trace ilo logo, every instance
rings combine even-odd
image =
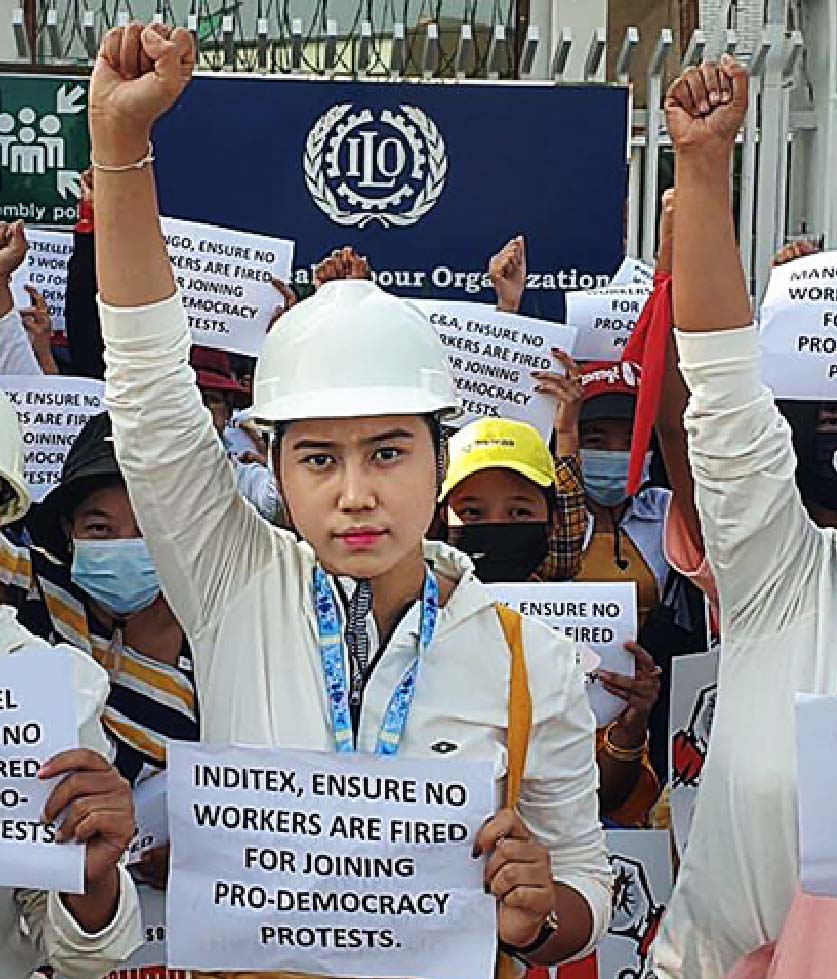
[[[445,142],[437,127],[427,114],[415,106],[401,105],[398,111],[385,109],[377,117],[369,108],[353,113],[351,104],[334,105],[317,120],[307,136],[303,158],[303,168],[307,186],[315,204],[336,223],[361,227],[375,221],[386,227],[402,227],[415,224],[435,206],[445,187],[448,164]]]

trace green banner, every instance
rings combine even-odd
[[[0,80],[0,220],[10,221],[21,218],[31,225],[65,226],[75,224],[81,191],[80,174],[89,164],[90,149],[87,125],[87,79],[55,76],[1,75]]]

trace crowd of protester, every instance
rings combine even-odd
[[[434,646],[389,741],[409,757],[448,737],[464,759],[501,753],[508,732],[509,623],[482,585],[500,582],[632,582],[639,616],[633,677],[599,669],[595,681],[623,703],[615,719],[597,729],[586,698],[582,648],[530,618],[520,625],[535,716],[524,767],[497,771],[506,803],[478,834],[488,887],[497,899],[500,951],[525,967],[550,966],[589,957],[608,928],[612,882],[602,827],[669,827],[669,713],[674,659],[720,642],[719,696],[691,834],[648,966],[657,979],[747,979],[830,975],[826,935],[837,918],[833,902],[799,892],[792,715],[795,691],[833,692],[837,581],[835,407],[825,403],[775,403],[759,377],[757,334],[735,239],[728,177],[735,138],[747,107],[747,79],[732,59],[690,70],[669,91],[666,114],[677,158],[676,188],[663,195],[655,285],[646,315],[621,362],[579,364],[556,348],[553,371],[535,372],[532,385],[555,400],[551,440],[524,422],[497,417],[455,427],[458,400],[443,348],[417,309],[373,285],[368,259],[342,247],[319,263],[314,294],[301,300],[277,281],[278,310],[262,312],[268,331],[260,361],[193,347],[160,232],[148,147],[151,128],[187,85],[193,65],[189,33],[132,25],[107,35],[91,87],[92,153],[68,275],[64,334],[54,334],[44,298],[29,286],[30,307],[16,309],[8,283],[28,250],[23,224],[0,225],[0,375],[65,375],[105,380],[108,411],[89,419],[66,457],[59,485],[29,510],[15,413],[0,399],[2,653],[61,644],[76,663],[82,749],[54,761],[54,773],[73,772],[55,793],[68,839],[88,813],[87,894],[74,897],[0,889],[0,973],[16,979],[43,965],[70,979],[102,975],[139,942],[134,884],[118,861],[134,829],[129,792],[166,769],[166,739],[390,753],[378,730],[390,720],[381,662],[405,663]],[[488,260],[500,312],[519,313],[526,279],[525,240],[517,236]],[[322,696],[321,646],[329,628],[344,636],[347,712]],[[165,845],[146,853],[130,870],[138,886],[166,889],[169,854]],[[809,252],[798,245],[776,257],[783,264]]]

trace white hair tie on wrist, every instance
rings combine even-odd
[[[101,164],[96,161],[91,159],[91,165],[94,170],[113,173],[124,172],[128,172],[134,170],[140,170],[154,162],[155,158],[153,144],[149,140],[147,155],[142,159],[130,164],[118,166]]]

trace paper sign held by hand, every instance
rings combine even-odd
[[[568,292],[566,298],[566,317],[568,324],[577,328],[578,338],[575,349],[575,358],[582,361],[616,361],[620,360],[651,293],[652,285],[637,285],[613,286],[598,290]]]
[[[47,231],[28,226],[25,232],[29,247],[25,260],[17,272],[12,277],[12,290],[16,308],[25,309],[33,305],[33,299],[25,289],[26,284],[34,287],[44,298],[49,309],[53,332],[65,332],[66,328],[64,314],[69,260],[73,252],[73,235],[69,232]]]
[[[0,835],[0,887],[19,887],[81,894],[84,889],[84,847],[74,843],[58,844],[56,840],[57,826],[40,822],[45,805],[54,788],[62,778],[42,780],[37,775],[45,762],[61,752],[79,747],[72,661],[67,650],[58,648],[0,656],[0,819],[3,831]]]
[[[773,270],[763,302],[760,319],[760,341],[762,353],[764,379],[777,398],[804,400],[837,401],[837,250],[809,256],[788,263]]]
[[[161,225],[195,344],[255,357],[259,354],[266,335],[270,314],[279,303],[280,295],[270,281],[272,275],[288,283],[291,278],[294,244],[290,241],[171,218],[161,218]]]
[[[572,355],[577,332],[564,325],[497,311],[492,307],[478,303],[429,300],[412,300],[438,331],[447,352],[464,413],[454,424],[463,425],[483,417],[501,417],[528,423],[535,427],[548,442],[554,426],[555,400],[533,390],[537,382],[531,371],[562,371],[550,353],[552,346]]]
[[[834,832],[833,813],[834,801],[837,796],[837,772],[833,764],[834,751],[837,746],[837,696],[797,693],[795,707],[796,714],[798,795],[801,877],[802,890],[809,894],[837,898],[837,837]]]
[[[634,641],[637,633],[637,609],[636,586],[634,582],[554,582],[492,584],[488,586],[494,598],[520,613],[540,619],[561,635],[593,650],[600,660],[587,673],[587,692],[599,727],[605,726],[625,709],[626,703],[605,690],[595,675],[596,668],[633,677],[635,670],[634,656],[624,648],[626,642]]]
[[[169,811],[172,858],[167,907],[169,965],[203,971],[292,972],[373,979],[492,979],[496,947],[496,901],[483,891],[483,863],[470,856],[476,832],[495,807],[492,763],[446,763],[437,761],[252,748],[169,743]]]
[[[24,449],[24,475],[34,501],[39,503],[47,493],[59,483],[65,458],[77,436],[90,417],[104,411],[104,383],[96,380],[63,376],[38,376],[9,375],[0,377],[0,386],[16,409],[22,433]]]

